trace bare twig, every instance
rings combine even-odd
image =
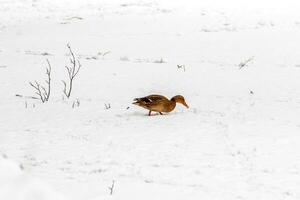
[[[103,57],[111,52],[109,51],[105,52],[102,54]]]
[[[49,100],[50,96],[51,86],[51,66],[49,61],[47,58],[48,67],[46,69],[47,80],[45,81],[47,85],[47,89],[42,85],[38,82],[36,80],[33,84],[33,82],[29,82],[30,86],[34,88],[36,92],[34,93],[39,96],[38,97],[43,103]]]
[[[64,86],[63,92],[66,97],[69,98],[71,94],[73,86],[73,81],[75,77],[78,73],[81,67],[81,64],[78,59],[76,60],[75,56],[69,44],[67,44],[68,50],[69,48],[71,58],[70,59],[71,66],[65,66],[66,69],[68,73],[68,83],[67,85],[66,81],[62,81]]]
[[[99,55],[103,57],[112,52],[108,51],[107,51],[105,52],[101,53],[103,52],[98,52],[98,56]]]
[[[44,89],[46,97],[46,101],[48,101],[50,96],[51,88],[51,66],[49,61],[47,58],[48,68],[47,67],[46,72],[48,79],[45,81],[48,87],[48,90],[47,91],[45,90]]]
[[[104,106],[105,104],[105,109],[107,110],[111,108],[111,107],[110,103],[106,104],[105,102]]]
[[[40,85],[36,80],[35,83],[29,82],[30,86],[34,88],[36,90],[35,94],[37,94],[38,95],[40,100],[44,103],[45,101],[43,96],[42,93],[40,86]]]
[[[80,106],[80,102],[79,99],[76,99],[76,101],[73,101],[72,108],[79,107]]]
[[[110,190],[110,195],[112,195],[114,190],[115,182],[113,179],[112,186],[107,188]]]
[[[177,65],[178,70],[179,69],[183,69],[184,73],[186,70],[185,65]]]
[[[164,62],[163,58],[158,59],[160,60],[154,60],[153,63],[165,63],[165,60]]]
[[[242,62],[238,65],[239,67],[239,69],[241,69],[246,66],[252,61],[253,61],[254,57],[253,55],[252,57],[251,57],[246,60]]]
[[[62,82],[64,86],[63,92],[65,95],[66,97],[67,95],[66,96],[67,92],[67,86],[66,82],[62,80]]]
[[[14,96],[26,99],[40,99],[38,97],[30,96],[24,96],[20,94],[17,94]]]

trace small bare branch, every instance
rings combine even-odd
[[[73,101],[72,108],[79,107],[80,106],[80,102],[79,99],[76,99],[76,101]]]
[[[29,82],[30,86],[31,86],[37,91],[35,92],[39,97],[39,98],[42,102],[43,104],[45,101],[45,100],[42,94],[41,87],[40,89],[40,84],[35,81],[35,83]]]
[[[184,73],[186,70],[185,65],[177,65],[178,70],[179,69],[183,69]]]
[[[75,73],[75,67],[73,73],[73,78],[77,75],[81,67],[81,64],[79,60],[77,60],[78,66],[77,70],[76,71]]]
[[[109,51],[105,52],[102,54],[103,57],[111,52]]]
[[[67,85],[65,81],[62,81],[64,86],[63,92],[65,95],[66,97],[67,95]]]
[[[49,100],[51,88],[51,66],[49,61],[47,58],[48,67],[46,69],[47,80],[45,81],[47,85],[47,89],[42,85],[36,81],[34,83],[30,82],[29,81],[30,86],[34,88],[36,92],[34,93],[37,94],[39,98],[43,103]]]
[[[246,60],[242,62],[238,65],[239,67],[239,69],[241,69],[246,66],[252,61],[253,61],[254,57],[253,55],[252,57],[251,57]]]
[[[75,56],[69,44],[67,44],[71,58],[70,59],[71,66],[65,66],[65,67],[67,71],[69,80],[67,85],[66,81],[62,81],[64,86],[63,92],[66,97],[69,98],[71,94],[73,86],[73,81],[76,76],[78,73],[81,67],[81,64],[78,59],[76,60]]]
[[[28,96],[24,96],[20,94],[17,94],[14,96],[26,99],[40,99],[38,97]]]
[[[106,104],[104,104],[105,106],[106,111],[107,110],[111,108],[111,107],[110,103]]]
[[[107,188],[110,190],[110,195],[112,195],[114,190],[115,182],[113,179],[112,186]]]

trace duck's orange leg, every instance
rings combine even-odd
[[[161,115],[163,115],[163,113],[161,112],[158,113]]]
[[[151,116],[151,110],[149,110],[148,116]]]

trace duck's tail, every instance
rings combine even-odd
[[[141,102],[140,98],[136,98],[134,99],[132,104],[137,105],[139,105]]]
[[[145,97],[141,98],[136,98],[132,101],[134,101],[132,104],[144,107],[150,103],[151,101],[151,100]]]

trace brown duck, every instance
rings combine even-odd
[[[149,110],[148,116],[150,116],[152,111],[157,112],[162,115],[162,112],[166,112],[167,113],[172,111],[176,107],[176,103],[180,103],[184,105],[185,107],[189,108],[189,107],[186,103],[184,97],[180,95],[177,95],[171,98],[171,100],[161,95],[150,95],[145,97],[139,98],[135,98],[133,104],[136,105],[140,106],[148,110]]]

